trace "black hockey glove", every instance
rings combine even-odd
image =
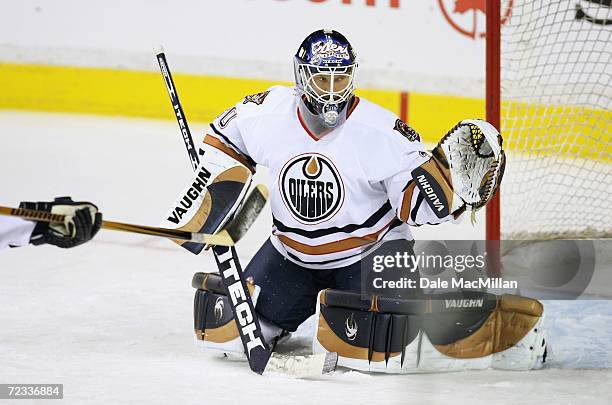
[[[61,248],[69,248],[80,245],[92,239],[100,229],[102,222],[102,214],[98,212],[98,208],[94,204],[87,202],[75,202],[69,197],[58,197],[52,202],[24,202],[20,203],[20,208],[39,210],[67,216],[64,223],[56,223],[38,222],[29,241],[34,245],[49,244],[57,246]]]

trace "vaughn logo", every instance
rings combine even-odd
[[[337,213],[342,205],[345,195],[344,186],[338,171],[328,158],[320,154],[308,153],[293,158],[283,166],[279,176],[279,187],[284,202],[291,213],[299,222],[310,224],[316,224],[327,220]]]
[[[425,175],[422,174],[417,176],[417,180],[420,185],[421,190],[425,193],[428,199],[432,204],[434,209],[438,212],[445,210],[445,205],[440,199],[435,191],[428,181]]]
[[[222,319],[224,310],[224,302],[223,297],[218,297],[215,302],[214,309],[214,313],[216,322],[218,322]]]
[[[358,328],[357,324],[354,319],[354,315],[355,314],[351,313],[351,316],[346,319],[345,324],[345,332],[347,339],[351,341],[355,340],[356,336],[357,336]]]
[[[190,188],[186,192],[176,206],[167,220],[178,225],[182,218],[194,204],[205,189],[210,178],[211,174],[206,168],[202,167],[199,171],[195,180]]]
[[[445,300],[446,309],[457,308],[479,308],[483,307],[484,303],[484,299],[452,299],[448,300]]]

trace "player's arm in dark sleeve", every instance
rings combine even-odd
[[[94,204],[87,202],[75,202],[69,197],[60,197],[50,202],[21,202],[20,208],[30,209],[49,212],[66,216],[64,223],[33,222],[9,217],[1,217],[0,222],[0,248],[11,246],[15,247],[30,244],[36,245],[49,244],[63,248],[71,248],[82,244],[92,239],[100,229],[102,222],[102,215]]]

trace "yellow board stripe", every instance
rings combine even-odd
[[[100,68],[32,65],[0,63],[0,109],[16,109],[168,119],[174,119],[161,75],[156,72],[135,71]],[[612,112],[579,107],[527,105],[523,103],[510,106],[510,114],[516,121],[505,121],[505,126],[510,129],[503,135],[508,141],[504,146],[509,150],[542,147],[541,142],[552,142],[559,146],[554,152],[564,155],[589,158],[607,162],[611,159],[610,140]],[[175,74],[174,78],[188,119],[193,122],[210,122],[221,112],[247,95],[262,91],[276,84],[292,85],[288,83],[263,80],[180,74]],[[434,144],[459,121],[466,118],[485,118],[485,104],[483,99],[409,92],[409,124],[420,133],[424,142]],[[401,116],[400,91],[368,89],[358,89],[357,94]],[[569,121],[575,123],[571,134],[560,134],[559,128]],[[581,139],[574,139],[574,133],[582,133]],[[529,140],[527,145],[513,140]]]
[[[168,96],[160,73],[96,68],[4,64],[0,64],[0,108],[128,116],[154,118],[174,119]],[[278,82],[247,79],[231,79],[220,77],[177,74],[174,78],[187,116],[193,121],[209,122],[224,109],[240,100],[244,95],[263,90]]]
[[[154,118],[174,119],[162,77],[156,72],[134,71],[97,68],[10,64],[0,64],[0,109],[16,109]],[[175,74],[174,79],[188,119],[193,122],[210,122],[221,112],[247,95],[262,91],[276,84],[291,85],[290,83],[251,79]],[[462,102],[458,102],[452,119],[441,119],[427,104],[423,114],[409,114],[416,119],[411,124],[422,133],[426,142],[434,143],[461,118],[476,116],[468,109],[461,109]],[[400,116],[400,92],[391,90],[359,89],[356,93]],[[435,95],[434,99],[443,104],[447,97]]]

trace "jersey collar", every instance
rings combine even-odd
[[[302,127],[309,136],[311,138],[315,141],[319,141],[327,137],[332,132],[337,128],[333,128],[326,132],[325,132],[323,136],[319,137],[315,136],[312,132],[308,127],[302,117],[299,107],[296,107],[298,119]],[[349,107],[346,120],[348,120],[350,116],[353,112],[359,103],[360,99],[359,97],[355,96],[353,100],[354,100]]]

